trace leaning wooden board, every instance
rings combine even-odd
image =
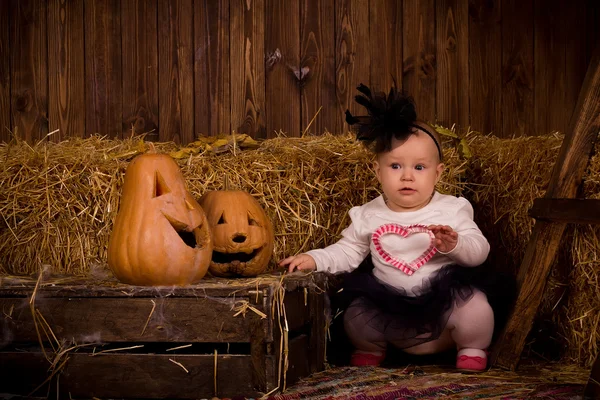
[[[110,280],[96,281],[49,278],[36,287],[36,279],[2,278],[0,285],[0,308],[2,312],[2,347],[0,351],[0,374],[3,378],[1,393],[41,395],[49,390],[82,398],[181,398],[257,396],[292,383],[299,378],[324,368],[325,339],[324,288],[327,279],[320,274],[282,276],[277,273],[250,279],[231,280],[210,278],[191,286],[154,288],[125,285]]]

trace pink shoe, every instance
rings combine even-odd
[[[368,353],[360,353],[356,352],[352,354],[350,364],[353,366],[379,366],[381,362],[385,359],[385,352],[381,355],[376,355]]]
[[[463,355],[458,355],[456,363],[456,368],[460,370],[474,372],[480,372],[486,370],[487,366],[487,356],[483,357]]]
[[[456,357],[456,369],[459,369],[463,371],[469,371],[478,372],[485,371],[487,364],[487,358],[480,357],[474,356],[476,357],[466,356]]]

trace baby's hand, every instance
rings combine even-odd
[[[427,228],[431,230],[435,237],[434,243],[436,248],[443,253],[447,253],[451,251],[456,247],[458,240],[458,233],[453,230],[450,226],[444,225],[431,225]]]
[[[279,266],[288,266],[288,270],[290,273],[294,271],[294,269],[301,270],[307,270],[311,271],[316,269],[316,263],[312,256],[305,254],[298,254],[300,255],[291,256],[284,259],[279,262]]]

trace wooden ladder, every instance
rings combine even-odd
[[[565,228],[568,223],[588,224],[593,223],[600,223],[600,200],[586,199],[575,199],[597,137],[600,131],[600,46],[597,46],[591,60],[567,131],[554,167],[550,182],[544,198],[536,199],[529,214],[536,220],[528,245],[517,276],[518,293],[515,306],[507,323],[493,348],[491,362],[493,366],[513,370],[517,368],[525,342],[542,299],[546,283]],[[597,359],[593,370],[600,374],[600,361]],[[591,383],[587,388],[591,390]]]

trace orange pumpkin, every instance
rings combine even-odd
[[[163,154],[148,153],[136,157],[126,169],[119,210],[115,220],[108,247],[108,265],[116,277],[121,281],[129,284],[149,286],[170,285],[184,285],[194,283],[203,278],[207,272],[212,251],[212,240],[205,213],[197,202],[187,190],[184,178],[177,164],[169,155]]]
[[[265,271],[271,258],[274,245],[274,230],[270,220],[256,199],[246,192],[242,191],[212,191],[205,194],[199,202],[206,213],[213,237],[214,248],[209,270],[214,276],[227,277],[243,276],[244,277],[255,276]]]

